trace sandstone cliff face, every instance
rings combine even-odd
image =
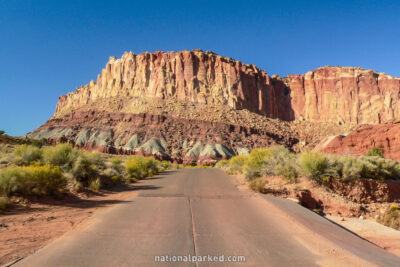
[[[344,132],[358,124],[377,124],[400,119],[400,78],[355,67],[323,67],[302,75],[292,75],[282,78],[276,75],[271,77],[264,71],[255,66],[200,50],[193,51],[144,53],[137,55],[127,51],[120,59],[112,57],[97,79],[60,98],[54,116],[44,125],[29,135],[30,137],[69,141],[81,147],[115,153],[142,154],[186,162],[194,161],[213,162],[253,148],[275,144],[283,144],[297,151],[303,147],[312,148],[328,132],[333,135]],[[343,148],[329,148],[327,152],[339,153],[348,150],[345,146],[364,147],[354,151],[355,155],[376,143],[383,143],[381,136],[369,134],[361,137],[347,138],[331,143]],[[370,138],[370,144],[361,139]],[[397,155],[395,151],[386,155]]]
[[[92,81],[87,85],[80,87],[74,92],[60,97],[55,113],[55,117],[65,114],[82,106],[104,99],[115,97],[122,97],[126,99],[137,97],[149,97],[165,99],[172,98],[186,102],[227,105],[236,109],[244,109],[273,118],[290,119],[285,105],[289,97],[281,96],[281,87],[276,91],[274,84],[284,88],[285,86],[281,80],[272,81],[265,71],[260,70],[256,66],[244,64],[239,61],[217,55],[211,52],[205,52],[198,50],[193,51],[144,53],[137,55],[131,52],[127,52],[119,59],[111,57],[105,68],[98,77],[96,82]]]
[[[373,124],[385,122],[400,118],[400,78],[395,77],[382,73],[378,73],[360,68],[346,67],[324,67],[307,73],[303,75],[289,75],[286,80],[291,92],[291,104],[295,118],[303,118],[307,120],[320,121],[331,121],[339,123]]]

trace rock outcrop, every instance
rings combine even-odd
[[[304,118],[305,120],[320,121],[330,121],[340,123],[373,124],[387,122],[396,119],[400,119],[400,78],[360,68],[348,67],[323,67],[302,75],[290,75],[285,78],[286,84],[290,88],[291,106],[294,113],[294,118]]]
[[[111,56],[106,66],[98,76],[97,82],[92,81],[88,84],[78,88],[75,92],[60,97],[54,116],[58,117],[73,110],[100,100],[121,97],[128,99],[139,97],[144,97],[165,99],[172,98],[185,102],[190,102],[208,104],[227,105],[235,109],[244,109],[273,118],[290,119],[291,115],[286,107],[289,103],[290,98],[283,94],[284,83],[278,79],[271,79],[266,72],[254,66],[209,52],[204,52],[200,50],[193,51],[144,53],[137,55],[131,52],[125,52],[119,60]],[[132,112],[129,107],[125,107],[124,112]]]
[[[264,71],[254,66],[209,52],[194,51],[142,53],[138,55],[126,51],[120,59],[112,57],[97,79],[60,98],[54,115],[48,122],[28,135],[33,138],[45,138],[54,142],[69,141],[80,147],[114,153],[153,155],[158,158],[188,163],[194,161],[209,163],[238,154],[246,154],[252,148],[277,144],[285,145],[297,151],[304,147],[311,148],[327,134],[340,134],[358,124],[371,123],[383,123],[400,118],[400,79],[386,74],[350,67],[325,67],[300,75],[290,75],[282,79],[278,75],[270,76]],[[387,152],[387,156],[394,154],[398,152]]]
[[[328,153],[339,154],[347,154],[359,156],[368,152],[373,147],[381,148],[384,157],[400,161],[400,122],[391,122],[393,123],[388,123],[373,125],[364,125],[360,126],[355,130],[347,134],[329,137],[322,141],[315,149]]]

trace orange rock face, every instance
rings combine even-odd
[[[248,65],[235,60],[217,55],[211,52],[205,52],[198,50],[193,51],[144,53],[137,55],[127,51],[119,60],[112,56],[98,77],[97,82],[92,81],[87,85],[80,87],[74,92],[60,97],[56,110],[55,117],[59,116],[79,107],[103,99],[114,97],[123,97],[127,99],[137,97],[152,97],[164,99],[173,98],[181,101],[208,104],[208,103],[226,105],[236,109],[245,109],[274,118],[292,119],[287,114],[286,101],[291,99],[280,94],[285,86],[281,80],[272,81],[266,72],[253,65]],[[275,83],[279,90],[275,91]]]
[[[389,123],[374,125],[367,125],[361,126],[356,130],[345,136],[337,136],[320,145],[322,146],[318,149],[327,153],[342,154],[361,155],[366,153],[373,147],[379,147],[384,153],[384,157],[396,160],[400,160],[400,122],[395,123]]]
[[[320,121],[331,121],[341,123],[372,124],[386,122],[400,117],[400,102],[399,98],[400,90],[400,78],[390,76],[383,73],[378,73],[360,68],[346,67],[324,67],[307,73],[303,75],[289,75],[286,80],[291,91],[291,108],[293,109],[295,118],[302,117],[307,120]]]

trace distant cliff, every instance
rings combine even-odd
[[[54,115],[47,123],[28,135],[33,138],[46,138],[56,142],[60,140],[72,142],[77,146],[115,153],[154,155],[164,159],[172,159],[180,162],[201,160],[207,162],[241,153],[255,147],[282,144],[294,149],[311,148],[328,135],[337,135],[348,131],[358,124],[378,124],[400,119],[400,78],[355,67],[323,67],[301,75],[289,75],[283,78],[276,75],[270,76],[264,71],[254,66],[209,52],[194,51],[142,53],[138,55],[126,51],[120,59],[112,57],[97,79],[60,98]]]

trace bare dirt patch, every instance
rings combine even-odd
[[[20,201],[12,206],[2,214],[0,216],[0,264],[4,264],[29,255],[70,230],[83,228],[90,224],[91,218],[94,213],[107,209],[114,205],[125,201],[137,195],[138,184],[116,187],[111,191],[103,190],[97,193],[89,192],[83,193],[76,195],[69,195],[61,200],[47,199],[43,199],[34,202]]]

